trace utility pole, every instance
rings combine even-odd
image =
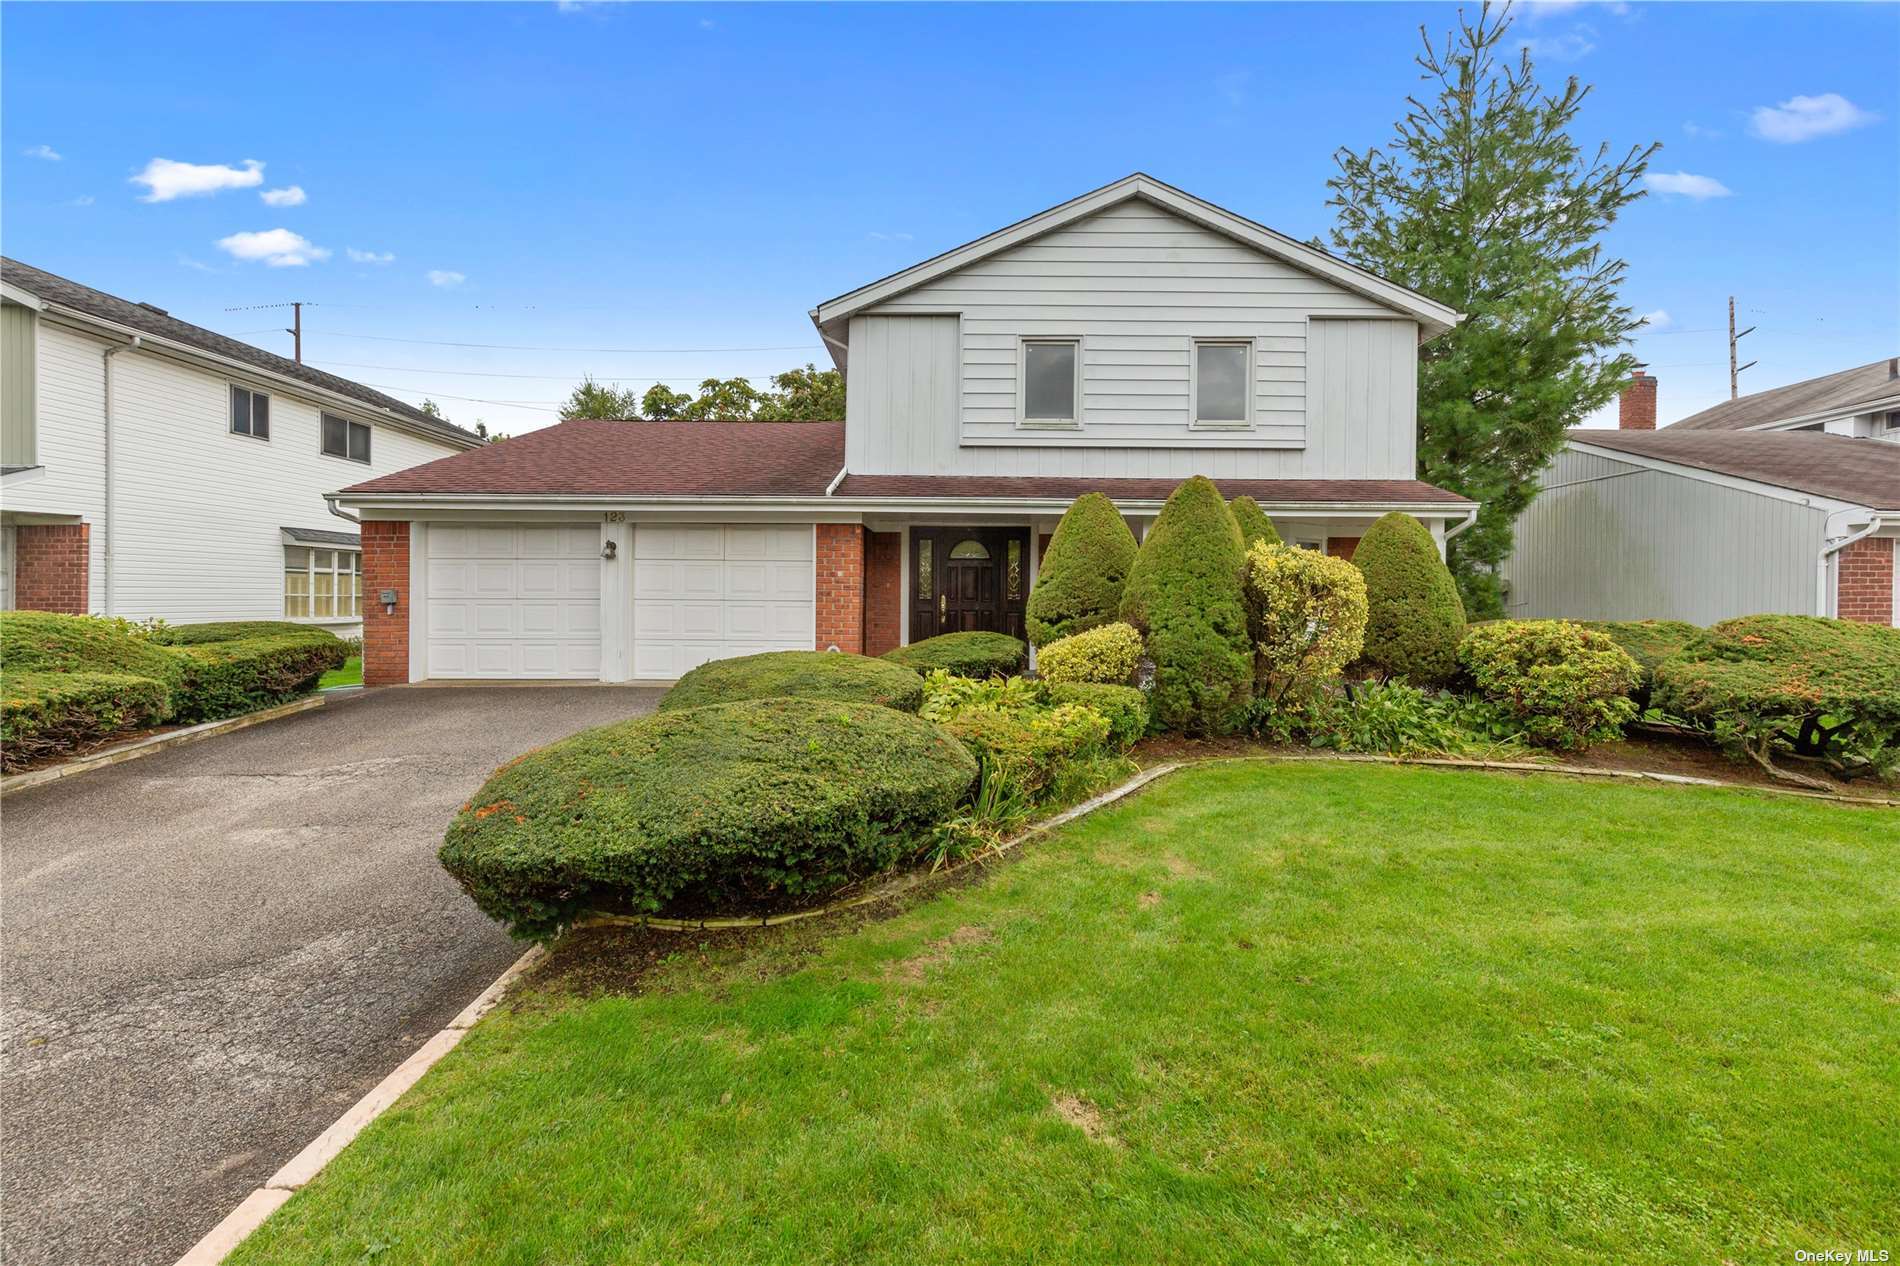
[[[319,306],[313,303],[309,304],[303,301],[294,301],[287,303],[264,304],[225,308],[224,312],[242,312],[280,309],[289,306],[293,311],[293,326],[283,328],[284,332],[293,336],[293,357],[297,364],[302,364],[301,309],[305,306]],[[249,331],[254,334],[264,331]]]
[[[1738,385],[1739,373],[1755,365],[1759,361],[1752,360],[1737,367],[1737,346],[1739,339],[1754,331],[1758,326],[1751,326],[1737,333],[1735,319],[1735,298],[1731,295],[1728,299],[1728,339],[1730,394],[1731,401],[1739,397]]]
[[[293,335],[294,345],[294,359],[298,364],[302,364],[301,347],[301,302],[293,302],[293,326],[285,331]],[[1731,301],[1731,332],[1733,327],[1732,318],[1732,298]],[[1734,360],[1731,354],[1731,365]]]

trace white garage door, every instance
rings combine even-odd
[[[598,678],[600,667],[600,529],[593,525],[431,525],[427,532],[426,675],[431,678]]]
[[[814,540],[811,526],[775,525],[637,525],[634,531],[633,674],[636,679],[673,679],[709,660],[772,650],[812,649],[814,634]]]

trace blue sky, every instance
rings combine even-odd
[[[1138,169],[1300,238],[1324,232],[1332,151],[1383,142],[1414,80],[1418,25],[1444,30],[1454,6],[1405,4],[1156,6],[342,5],[7,5],[0,59],[0,244],[7,254],[288,354],[276,313],[224,309],[306,299],[306,360],[413,400],[434,395],[453,419],[517,432],[554,420],[553,405],[582,373],[631,383],[769,372],[824,357],[805,313],[817,302]],[[1551,3],[1532,6],[1517,23],[1548,82],[1572,73],[1597,86],[1576,132],[1583,142],[1664,142],[1654,169],[1669,187],[1631,208],[1608,241],[1631,265],[1625,301],[1657,319],[1636,346],[1658,375],[1665,422],[1726,397],[1725,299],[1737,294],[1755,390],[1900,353],[1900,5]]]

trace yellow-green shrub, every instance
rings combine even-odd
[[[1277,696],[1308,688],[1336,675],[1362,651],[1367,620],[1366,586],[1362,574],[1350,563],[1314,550],[1256,542],[1246,554],[1245,580],[1250,632],[1255,641],[1260,671]]]
[[[1054,683],[1087,683],[1120,684],[1129,681],[1141,657],[1143,645],[1140,633],[1129,624],[1115,622],[1051,642],[1039,651],[1037,665],[1041,679]]]

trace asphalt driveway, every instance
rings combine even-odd
[[[0,873],[4,874],[4,930],[0,934],[0,1167],[0,1258],[14,1266],[170,1263],[486,986],[523,950],[483,916],[434,862],[446,821],[493,768],[522,752],[586,727],[652,710],[659,692],[625,687],[391,689],[15,794],[0,805]]]

